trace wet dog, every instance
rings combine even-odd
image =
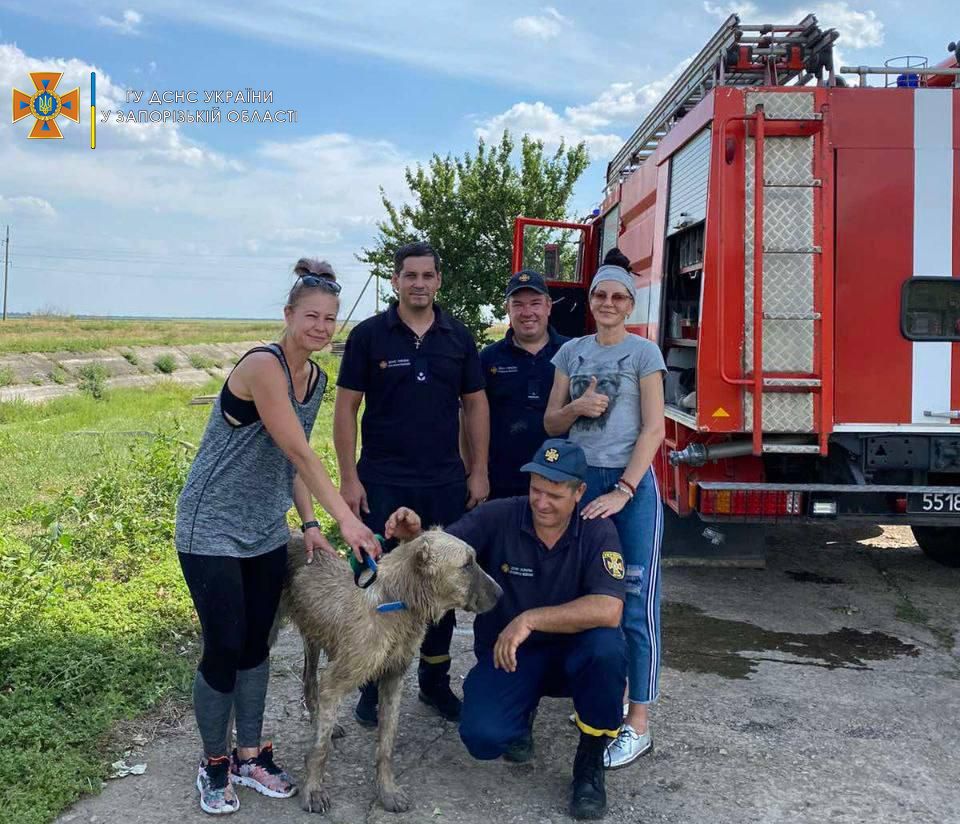
[[[380,560],[377,579],[367,590],[356,587],[347,561],[317,552],[311,565],[306,564],[302,536],[293,537],[289,545],[288,577],[281,609],[297,625],[304,643],[303,689],[314,728],[314,744],[306,760],[306,777],[301,790],[302,807],[309,812],[325,812],[330,806],[330,796],[323,784],[339,700],[367,682],[379,682],[379,736],[376,762],[378,799],[387,811],[402,812],[411,808],[407,794],[396,785],[391,758],[398,725],[402,678],[417,653],[428,625],[453,608],[479,613],[492,609],[502,593],[499,586],[478,566],[473,548],[436,528],[398,546]],[[326,652],[328,665],[316,676],[320,651]],[[390,604],[389,612],[376,609]]]

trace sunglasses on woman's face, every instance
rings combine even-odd
[[[598,303],[603,304],[609,298],[612,303],[617,307],[624,307],[631,299],[631,295],[623,293],[615,293],[608,295],[606,292],[597,290],[590,294],[590,298]]]
[[[308,287],[318,287],[335,295],[339,295],[342,287],[338,282],[327,277],[318,275],[309,274],[299,276],[304,285]]]

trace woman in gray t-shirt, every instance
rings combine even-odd
[[[657,699],[660,667],[660,546],[662,530],[662,509],[652,462],[664,437],[663,374],[667,371],[658,345],[626,331],[626,320],[634,309],[636,294],[634,276],[621,266],[605,265],[599,268],[590,287],[590,307],[598,332],[568,342],[554,355],[555,377],[544,420],[547,434],[555,435],[569,431],[569,437],[583,448],[590,468],[581,513],[583,518],[613,517],[625,557],[626,603],[622,622],[628,645],[628,705],[625,722],[615,741],[608,746],[604,762],[607,769],[625,766],[653,749],[646,707]]]

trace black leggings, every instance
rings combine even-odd
[[[268,640],[279,602],[286,570],[287,548],[285,544],[272,551],[252,558],[239,558],[179,553],[179,561],[201,623],[203,639],[203,651],[199,669],[207,683],[220,693],[233,692],[238,670],[252,669],[267,659],[269,653]]]

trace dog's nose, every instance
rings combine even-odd
[[[493,579],[488,577],[488,585],[483,593],[485,597],[481,599],[479,612],[484,612],[492,610],[503,594],[503,590]]]

